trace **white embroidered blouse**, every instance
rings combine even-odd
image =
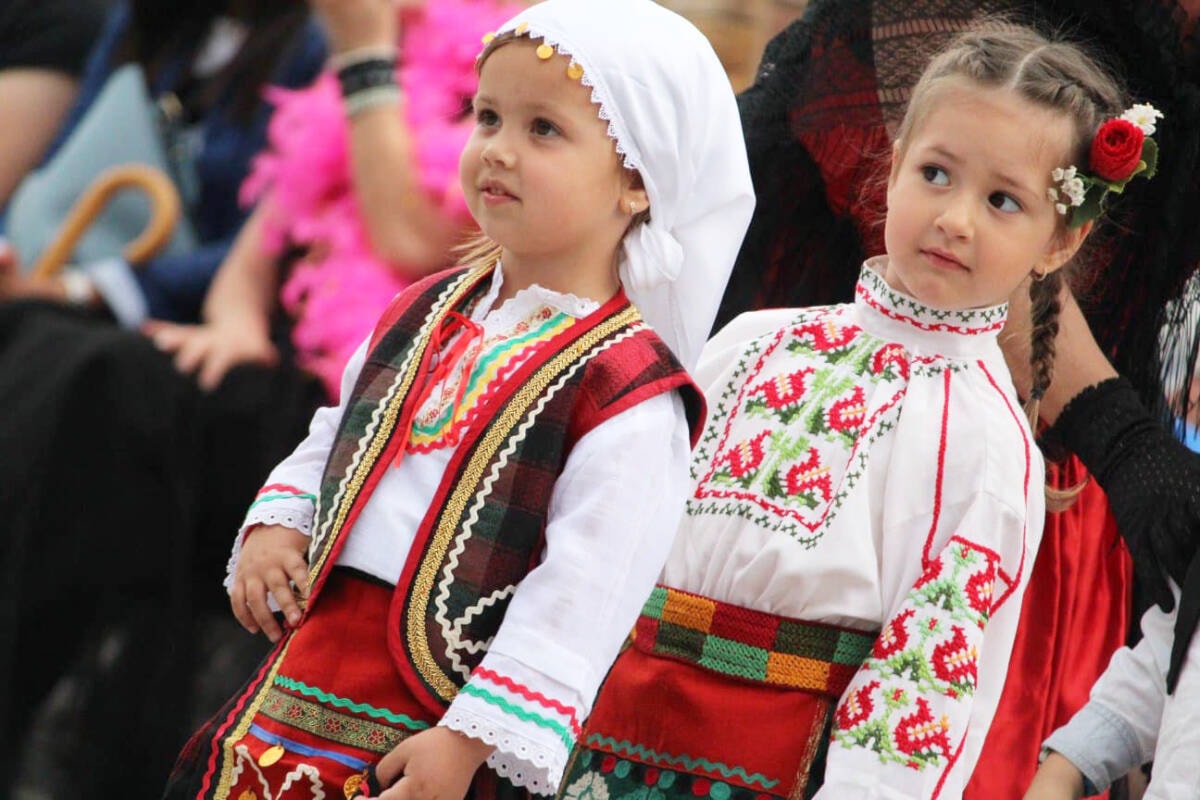
[[[996,340],[1008,307],[952,311],[931,309],[888,287],[878,271],[886,262],[875,258],[863,266],[852,305],[756,312],[736,318],[707,345],[695,376],[708,400],[710,417],[693,459],[693,496],[663,576],[667,585],[756,610],[883,633],[838,705],[821,798],[959,798],[976,760],[1002,690],[1023,594],[1043,528],[1043,466]]]
[[[576,443],[552,492],[542,561],[520,584],[484,660],[439,723],[497,746],[487,764],[519,786],[550,795],[556,791],[568,755],[602,679],[634,623],[668,553],[686,498],[690,439],[682,401],[674,392],[652,397],[598,425]],[[455,405],[458,372],[446,377],[446,392],[434,390],[416,417],[408,454],[380,480],[336,561],[396,584],[420,524],[453,454],[455,421],[468,417],[499,369],[515,369],[522,359],[523,344],[551,334],[598,308],[594,302],[532,286],[493,309],[503,278],[498,266],[489,289],[470,314],[483,328],[483,349],[477,363],[492,365],[492,371],[481,368]],[[226,588],[230,585],[244,533],[255,524],[280,524],[311,534],[315,496],[343,409],[341,405],[317,411],[306,439],[272,473],[248,513],[230,559]],[[348,398],[366,356],[366,343],[350,359],[342,378],[341,398]]]

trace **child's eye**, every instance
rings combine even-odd
[[[485,127],[491,127],[499,123],[499,117],[494,110],[486,108],[477,108],[475,111],[475,119],[478,126]]]
[[[1018,212],[1022,210],[1021,204],[1015,199],[1009,195],[1001,192],[994,192],[989,197],[989,203],[995,208],[1003,212],[1010,213]]]
[[[926,165],[921,168],[924,179],[931,184],[942,186],[949,184],[949,177],[945,170],[935,165]]]
[[[533,134],[540,137],[549,136],[553,136],[560,133],[559,128],[550,121],[543,118],[536,118],[531,125],[531,130]]]

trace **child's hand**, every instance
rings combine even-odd
[[[1079,800],[1083,795],[1083,775],[1068,759],[1056,752],[1051,752],[1040,766],[1024,797],[1024,800]]]
[[[308,537],[298,531],[278,525],[254,527],[246,535],[235,572],[230,597],[234,616],[251,633],[263,631],[272,642],[277,642],[282,635],[282,631],[267,603],[268,591],[274,598],[291,626],[298,624],[301,618],[301,609],[290,585],[294,583],[302,598],[307,596],[308,584],[308,568],[305,556],[309,541]]]
[[[380,795],[381,800],[463,800],[476,771],[494,749],[493,746],[441,726],[437,726],[410,737],[385,756],[376,767],[376,775],[382,786],[391,786]]]

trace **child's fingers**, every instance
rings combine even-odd
[[[268,589],[291,626],[299,624],[301,616],[301,611],[291,587],[289,576],[281,569],[276,569],[269,572],[268,583]]]
[[[267,593],[265,584],[261,580],[255,579],[246,580],[247,604],[256,623],[270,641],[277,642],[282,635],[282,631],[267,603]]]
[[[233,614],[240,624],[251,634],[257,634],[259,629],[247,605],[243,581],[235,581],[230,594],[230,601]]]
[[[307,598],[308,592],[308,565],[303,556],[295,553],[295,557],[289,559],[285,566],[288,576],[294,585],[301,598]]]
[[[393,789],[403,792],[407,795],[412,787],[400,787],[404,771],[408,761],[408,750],[403,742],[385,755],[375,767],[375,774],[381,786],[389,789],[380,798],[389,798],[405,796],[391,793]]]

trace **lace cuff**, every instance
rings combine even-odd
[[[295,492],[273,494],[269,495],[263,490],[250,508],[237,534],[227,566],[226,574],[223,584],[227,592],[231,591],[233,578],[247,531],[258,525],[278,525],[296,530],[307,536],[311,536],[315,507],[311,495]],[[276,611],[273,598],[269,597],[270,608]]]
[[[536,794],[555,795],[566,764],[567,751],[560,747],[545,747],[529,740],[487,717],[453,705],[440,721],[440,725],[496,747],[485,763],[499,775],[506,778],[519,788],[525,788]]]
[[[494,746],[497,750],[486,760],[489,767],[518,786],[536,793],[553,794],[557,791],[569,753],[580,733],[579,712],[574,706],[548,696],[538,689],[559,693],[542,681],[531,684],[535,689],[481,664],[451,704],[440,724]]]

